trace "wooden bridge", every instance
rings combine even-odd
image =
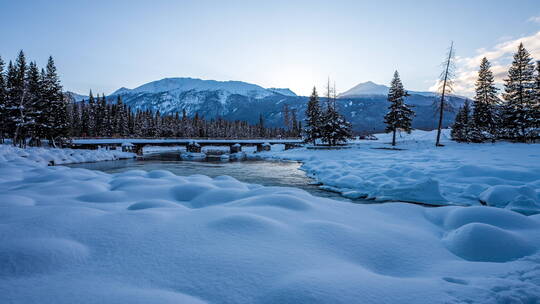
[[[258,151],[269,151],[272,144],[284,144],[285,150],[300,146],[304,142],[300,139],[147,139],[113,138],[100,138],[98,139],[73,139],[70,147],[84,149],[97,149],[100,147],[110,148],[115,147],[122,147],[123,150],[132,151],[138,155],[142,155],[144,146],[185,146],[188,152],[201,152],[202,146],[229,146],[231,153],[241,152],[242,146],[256,146]]]

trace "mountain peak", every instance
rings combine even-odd
[[[367,82],[360,83],[352,88],[338,95],[338,97],[342,98],[349,97],[353,97],[371,95],[387,95],[389,88],[384,85],[377,84],[371,81],[365,81]]]
[[[165,78],[147,83],[132,89],[120,88],[112,94],[152,93],[175,92],[177,93],[191,91],[221,91],[227,94],[236,94],[259,98],[271,95],[272,93],[260,86],[240,81],[227,81],[205,80],[196,78],[180,77],[173,78]]]

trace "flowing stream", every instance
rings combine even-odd
[[[300,169],[300,162],[286,161],[258,160],[232,161],[190,161],[180,160],[178,153],[161,153],[146,155],[142,158],[90,163],[71,164],[66,166],[72,167],[98,170],[109,173],[117,173],[135,169],[148,171],[157,170],[167,170],[177,175],[186,176],[197,174],[203,174],[212,177],[223,175],[228,175],[246,183],[259,184],[266,186],[271,186],[294,187],[302,189],[316,196],[324,197],[346,201],[351,201],[335,193],[319,189],[317,185],[313,185],[313,180],[306,176],[305,172]]]

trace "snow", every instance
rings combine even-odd
[[[92,162],[132,158],[136,157],[135,153],[123,152],[120,150],[109,150],[101,149],[95,150],[73,149],[42,148],[32,147],[24,149],[5,144],[0,146],[0,163],[12,161],[14,159],[22,158],[30,162],[35,162],[48,165],[54,165],[74,163]]]
[[[384,85],[377,84],[371,81],[366,81],[368,82],[361,83],[341,94],[337,97],[343,98],[359,96],[372,95],[387,95],[390,88]]]
[[[57,166],[47,166],[47,161],[31,161],[29,155],[69,155],[73,150],[23,149],[0,146],[0,293],[5,303],[443,303],[534,303],[540,301],[540,216],[527,216],[508,210],[486,206],[468,207],[453,206],[433,208],[401,203],[375,204],[353,204],[313,196],[300,189],[245,184],[227,176],[212,178],[203,175],[177,176],[165,170],[149,171],[134,170],[115,174]],[[344,168],[339,161],[350,161],[341,156],[326,165],[337,173]],[[343,181],[353,186],[358,175],[349,168]],[[339,150],[339,153],[360,153],[362,149]],[[314,151],[306,165],[318,159]],[[384,154],[403,164],[396,154]],[[372,150],[381,153],[396,153],[404,151]],[[307,153],[300,150],[278,153]],[[90,151],[97,155],[110,151]],[[515,161],[516,170],[523,170]]]
[[[268,90],[282,95],[289,96],[297,96],[297,94],[293,92],[293,91],[288,88],[268,88]]]
[[[278,152],[274,151],[261,153],[265,157],[303,161],[302,169],[318,181],[350,198],[364,197],[381,201],[403,201],[416,202],[434,205],[478,205],[482,203],[529,214],[540,211],[540,145],[500,142],[493,144],[472,144],[456,143],[449,140],[449,130],[443,130],[443,141],[445,147],[434,147],[436,131],[416,131],[411,134],[402,134],[398,140],[398,150],[390,149],[391,134],[376,134],[378,140],[360,141],[353,142],[351,149],[331,150],[296,149]]]
[[[0,293],[5,303],[353,303],[534,303],[540,299],[540,234],[540,217],[523,215],[507,210],[490,207],[451,207],[430,208],[400,203],[378,204],[351,204],[313,196],[300,189],[263,186],[243,183],[226,176],[212,178],[202,175],[183,177],[161,170],[148,172],[136,170],[115,174],[58,166],[48,167],[42,162],[31,162],[20,154],[12,153],[7,162],[4,153],[0,165],[0,240]]]
[[[150,93],[155,93],[175,91],[177,92],[196,91],[222,91],[227,92],[230,94],[237,94],[259,98],[260,98],[274,94],[272,92],[257,85],[252,84],[239,81],[225,81],[205,80],[194,78],[166,78],[159,80],[150,82],[130,90],[125,88],[121,88],[112,94],[127,94]]]

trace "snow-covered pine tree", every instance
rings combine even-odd
[[[75,102],[74,101],[71,105],[71,109],[72,115],[71,113],[72,125],[71,129],[70,134],[73,137],[81,137],[82,121],[81,108],[79,104]]]
[[[80,136],[84,137],[89,136],[89,108],[88,104],[84,99],[80,104],[80,111],[81,119],[79,136]]]
[[[474,130],[470,130],[475,133],[475,141],[482,141],[482,137],[488,137],[493,141],[498,137],[498,126],[496,116],[496,106],[499,101],[497,94],[498,89],[494,86],[494,76],[490,69],[490,62],[484,57],[481,62],[475,89],[474,108],[472,116]]]
[[[26,63],[26,59],[23,51],[21,50],[18,55],[15,65],[10,64],[8,71],[8,82],[7,86],[8,100],[8,109],[9,113],[8,120],[12,122],[13,130],[12,136],[13,138],[13,145],[19,145],[20,147],[24,147],[26,143],[26,135],[28,120],[27,111],[31,109],[28,106],[27,81],[27,71],[28,67]]]
[[[6,107],[7,109],[6,88],[6,82],[4,70],[4,62],[0,56],[0,144],[4,144],[4,139],[6,135],[7,129],[6,131],[7,118]]]
[[[96,136],[96,108],[95,99],[93,95],[92,90],[90,90],[89,97],[89,99],[86,114],[87,112],[86,118],[87,116],[87,136],[92,137]]]
[[[409,95],[405,90],[399,76],[399,72],[395,71],[388,94],[388,101],[390,102],[389,111],[384,118],[386,126],[385,132],[389,133],[392,132],[392,146],[396,146],[396,131],[401,130],[410,133],[412,129],[411,124],[414,113],[409,106],[405,103],[404,98]]]
[[[321,137],[321,132],[322,116],[321,109],[319,101],[319,97],[315,87],[314,87],[309,99],[306,111],[306,115],[305,124],[306,126],[304,131],[306,135],[305,142],[311,142],[316,145],[316,140]]]
[[[42,118],[44,114],[44,109],[41,90],[42,85],[39,70],[35,62],[30,62],[28,68],[26,77],[27,89],[27,99],[28,101],[25,106],[27,123],[27,132],[31,139],[31,145],[41,146],[40,138],[43,133]]]
[[[42,80],[42,89],[43,99],[47,105],[46,110],[47,108],[46,114],[48,122],[47,131],[47,137],[52,145],[55,146],[58,140],[63,140],[69,136],[69,129],[67,113],[67,104],[63,94],[60,82],[52,56],[50,56],[46,67],[44,77]]]
[[[325,112],[322,117],[321,132],[322,138],[321,136],[322,141],[332,146],[338,144],[343,143],[352,136],[352,128],[350,123],[339,113],[337,109],[336,95],[335,84],[333,90],[329,86],[328,93],[327,108]]]
[[[505,81],[505,92],[503,96],[506,102],[504,109],[503,116],[504,122],[510,138],[525,142],[531,137],[531,133],[536,122],[533,113],[533,106],[535,98],[534,85],[535,87],[534,70],[534,65],[529,53],[521,43],[518,48],[518,50],[514,55],[513,61],[508,73],[508,77]]]
[[[469,139],[469,130],[470,124],[469,120],[470,114],[470,105],[468,100],[466,100],[463,105],[459,110],[455,117],[455,121],[452,127],[451,132],[451,136],[454,141],[461,142],[467,142]]]
[[[100,101],[101,121],[101,126],[100,128],[101,132],[101,136],[108,137],[112,136],[112,130],[111,113],[110,108],[106,100],[106,96],[102,93],[101,102]]]
[[[534,135],[535,139],[539,139],[540,137],[540,61],[536,61],[535,82],[535,99],[533,105],[533,114],[534,120],[536,123],[534,125],[535,130],[535,134]]]
[[[127,110],[125,104],[123,104],[121,96],[117,96],[117,113],[116,111],[117,118],[117,131],[120,136],[125,137],[129,135],[128,116]]]

